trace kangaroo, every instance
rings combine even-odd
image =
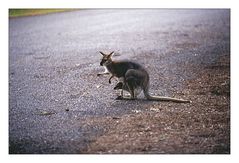
[[[192,101],[162,96],[154,96],[150,95],[149,90],[149,75],[145,68],[141,65],[137,63],[130,61],[114,61],[112,60],[112,56],[114,52],[109,53],[111,54],[106,54],[102,52],[100,52],[103,56],[101,60],[100,65],[105,67],[106,71],[102,73],[97,74],[98,76],[106,74],[111,74],[109,81],[110,84],[113,77],[117,77],[120,81],[114,88],[115,89],[121,89],[121,96],[117,97],[117,99],[129,99],[127,98],[123,97],[123,90],[128,91],[130,94],[130,99],[136,99],[138,94],[140,94],[142,90],[147,100],[160,101],[168,101],[184,103],[189,103]]]

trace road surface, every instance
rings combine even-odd
[[[191,10],[135,9],[95,10],[91,9],[45,15],[9,19],[9,149],[9,153],[81,153],[94,138],[105,133],[105,128],[99,125],[88,125],[85,120],[92,117],[100,117],[119,116],[133,113],[138,110],[143,110],[149,106],[158,103],[141,100],[131,101],[115,101],[118,92],[113,91],[116,80],[110,85],[108,81],[109,77],[97,77],[96,74],[104,70],[99,64],[101,56],[99,51],[108,52],[115,51],[115,59],[128,59],[136,61],[144,65],[149,70],[152,94],[173,96],[177,95],[177,91],[184,89],[184,83],[189,79],[193,79],[197,74],[202,66],[208,65],[225,53],[229,53],[230,41],[230,10]],[[192,70],[188,71],[183,66],[192,64]],[[145,98],[141,94],[140,99]]]

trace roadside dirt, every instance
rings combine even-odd
[[[137,111],[133,114],[124,115],[120,117],[96,117],[88,118],[82,123],[91,126],[99,126],[104,127],[104,134],[99,136],[91,141],[86,149],[79,152],[93,154],[97,153],[108,154],[112,153],[117,154],[135,154],[148,153],[183,154],[185,153],[190,154],[194,153],[201,154],[230,154],[230,59],[229,55],[226,54],[213,64],[206,66],[196,78],[186,82],[186,89],[180,92],[174,92],[176,96],[194,101],[190,104],[182,104],[163,102],[155,103],[143,111]],[[186,68],[190,71],[190,66]]]

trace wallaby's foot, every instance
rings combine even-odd
[[[124,96],[119,96],[115,99],[118,100],[136,100],[136,98],[133,98],[129,96],[122,97]]]
[[[130,97],[129,100],[136,100],[136,98],[134,98]]]
[[[124,99],[123,96],[119,96],[115,99],[118,100],[123,100]]]

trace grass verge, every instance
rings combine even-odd
[[[9,9],[9,17],[11,18],[15,17],[30,16],[41,15],[46,14],[60,12],[71,11],[74,9]]]

